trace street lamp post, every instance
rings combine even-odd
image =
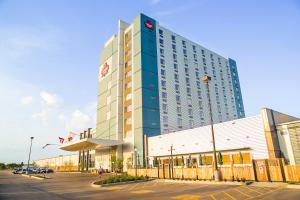
[[[135,176],[137,176],[137,148],[134,148],[135,162]]]
[[[214,172],[215,181],[220,181],[221,175],[219,170],[218,169],[216,154],[215,140],[214,133],[213,121],[212,108],[210,94],[209,86],[209,82],[211,79],[212,78],[206,75],[205,76],[201,78],[205,84],[207,89],[208,103],[209,107],[210,123],[211,127],[211,131],[213,146],[213,159],[215,171]]]
[[[31,154],[32,142],[32,141],[34,138],[35,137],[30,137],[31,141],[30,144],[30,148],[28,160],[26,174],[30,173],[29,172],[29,166]]]

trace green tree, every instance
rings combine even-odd
[[[6,167],[5,163],[0,163],[0,170],[5,170],[6,168]]]

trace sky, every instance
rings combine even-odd
[[[30,142],[30,135],[34,137],[31,156],[32,160],[70,153],[58,150],[56,145],[41,149],[47,143],[57,144],[59,136],[66,137],[70,130],[77,133],[88,127],[95,127],[98,81],[99,56],[105,41],[117,32],[117,24],[119,19],[132,23],[134,17],[142,13],[154,18],[163,26],[223,56],[235,59],[237,63],[246,116],[257,115],[261,107],[266,107],[295,116],[300,117],[299,101],[300,97],[300,68],[299,64],[300,52],[300,0],[254,0],[250,1],[230,0],[139,0],[107,1],[85,0],[23,0],[0,0],[0,157],[0,162],[27,162]]]

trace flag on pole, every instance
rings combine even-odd
[[[78,135],[76,133],[72,132],[70,132],[68,138],[67,137],[68,141],[68,142],[72,141],[75,136],[76,135]]]
[[[61,137],[59,137],[59,141],[62,145],[63,144],[65,139]]]

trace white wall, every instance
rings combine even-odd
[[[253,159],[268,159],[268,154],[266,141],[261,116],[255,116],[242,119],[235,120],[217,124],[214,125],[216,146],[216,150],[226,150],[243,148],[250,147],[251,149],[251,154]],[[148,143],[149,145],[149,157],[157,156],[170,155],[170,147],[172,144],[174,149],[173,154],[184,154],[204,152],[212,151],[211,135],[210,126],[206,126],[197,128],[180,131],[153,137],[149,137]]]

